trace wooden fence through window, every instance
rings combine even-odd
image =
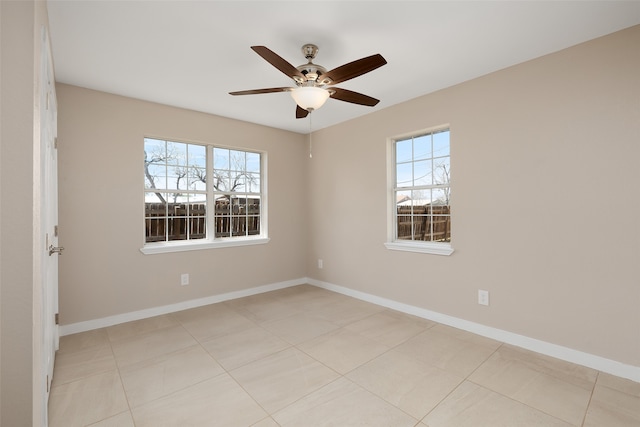
[[[444,242],[449,242],[451,238],[451,227],[450,206],[440,205],[409,206],[397,206],[397,235],[399,240],[410,240]]]
[[[145,203],[145,235],[147,243],[163,241],[206,239],[206,203]],[[232,205],[226,200],[218,200],[215,204],[214,222],[215,226],[215,237],[243,236],[260,234],[260,209],[259,200],[249,199],[248,205],[245,199],[237,198]]]
[[[145,227],[146,243],[170,240],[186,240],[188,235],[190,240],[206,238],[206,205],[202,203],[169,203],[168,206],[162,203],[145,203]],[[436,206],[397,206],[397,235],[399,240],[412,240],[447,242],[451,240],[451,227],[450,206]],[[216,200],[214,217],[215,231],[215,237],[228,237],[233,236],[256,235],[260,234],[260,208],[259,201],[249,199],[247,206],[244,199],[237,199],[240,203],[231,204],[226,200]]]

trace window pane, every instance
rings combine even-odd
[[[230,206],[229,201],[226,197],[221,197],[216,200],[215,205],[215,214],[214,218],[215,222],[215,237],[228,237],[230,234]]]
[[[412,193],[409,189],[408,191],[396,191],[397,221],[397,239],[412,239],[412,223],[411,219],[412,209]]]
[[[161,140],[151,139],[146,138],[144,141],[145,161],[148,162],[158,162],[158,159],[162,159],[162,163],[164,163],[166,156],[166,142]]]
[[[421,136],[414,139],[413,156],[413,160],[419,160],[428,159],[432,157],[431,146],[431,134],[427,135]]]
[[[214,169],[225,170],[229,169],[229,149],[214,148],[213,161],[213,165]]]
[[[438,158],[434,159],[434,184],[439,185],[450,185],[450,157],[445,157],[443,158]]]
[[[260,197],[254,197],[250,198],[247,207],[247,235],[260,235]]]
[[[159,192],[147,191],[149,192],[145,192],[145,203],[163,203],[164,199],[165,201],[167,196]]]
[[[430,185],[433,183],[432,176],[431,164],[431,160],[422,160],[414,163],[414,178],[413,185],[416,186]]]
[[[253,193],[259,193],[261,189],[260,184],[261,186],[260,179],[260,174],[258,173],[250,173],[247,178],[247,186],[246,191]]]
[[[413,220],[413,239],[422,241],[426,240],[430,240],[430,227],[429,216],[425,215],[424,216],[425,208],[423,205],[420,210],[418,215],[414,215]]]
[[[432,189],[432,199],[431,203],[435,206],[449,206],[449,189]]]
[[[186,206],[178,203],[169,204],[169,214],[167,224],[167,240],[171,241],[174,240],[186,240],[187,237],[186,232]]]
[[[206,146],[196,145],[192,144],[188,146],[188,151],[189,155],[188,162],[189,166],[195,167],[206,168]]]
[[[163,164],[147,164],[145,172],[145,188],[155,188],[162,189],[166,188],[166,166]]]
[[[167,178],[167,184],[166,189],[176,190],[179,189],[186,189],[187,184],[186,173],[185,168],[174,167],[169,170]]]
[[[242,171],[246,170],[245,154],[246,153],[242,151],[230,150],[230,169],[237,171]]]
[[[206,195],[191,193],[173,193],[169,195],[170,201],[167,206],[168,215],[167,222],[167,240],[183,240],[200,239],[206,237]]]
[[[164,241],[166,238],[166,229],[167,211],[166,213],[167,205],[165,202],[167,195],[162,193],[146,192],[145,195],[145,241],[148,242]]]
[[[413,167],[412,163],[404,163],[396,165],[396,187],[408,187],[412,186],[413,180],[412,171]]]
[[[238,236],[243,236],[247,235],[246,228],[246,217],[244,216],[232,215],[231,220],[231,236],[237,237]]]
[[[244,172],[243,172],[231,171],[230,191],[235,192],[243,192],[245,189],[245,179]]]
[[[396,156],[396,163],[411,161],[412,157],[412,139],[404,140],[395,142]]]
[[[189,204],[188,215],[188,227],[189,239],[202,239],[206,238],[206,205],[207,199],[205,194],[196,194],[192,193],[188,195]]]
[[[412,217],[410,214],[406,214],[407,210],[406,207],[400,208],[399,206],[397,220],[398,222],[397,227],[397,239],[404,240],[413,240],[412,233]],[[410,212],[410,206],[409,209]]]
[[[183,204],[187,204],[189,203],[191,198],[191,194],[187,193],[174,193],[173,198],[175,203]],[[185,215],[187,214],[186,210],[187,208],[188,207],[184,206],[185,211]]]
[[[186,166],[187,162],[187,145],[182,143],[167,141],[167,164],[169,165]]]
[[[433,157],[448,156],[450,155],[450,149],[449,130],[445,131],[439,132],[433,135]]]
[[[230,188],[229,179],[229,171],[224,171],[214,170],[214,176],[213,180],[214,190],[217,191],[228,192]]]
[[[189,168],[188,175],[188,188],[191,190],[195,190],[206,191],[206,170],[203,168]]]
[[[145,216],[150,217],[148,216],[157,217],[162,216],[166,216],[166,205],[167,195],[166,193],[146,192],[145,195]]]
[[[396,194],[396,203],[398,206],[411,205],[412,193],[409,189],[409,191],[404,190],[402,191],[397,191]]]
[[[423,190],[415,190],[411,191],[411,203],[414,207],[414,212],[417,207],[422,207],[421,208],[430,203],[430,189]]]
[[[232,197],[231,202],[231,209],[232,213],[231,220],[231,236],[242,236],[247,234],[246,224],[247,206],[247,199],[243,197]]]
[[[260,154],[258,153],[254,153],[248,152],[247,155],[247,166],[246,168],[247,172],[252,172],[259,173],[260,171]]]
[[[450,216],[433,216],[432,224],[432,236],[431,240],[439,242],[450,242],[451,238],[450,221]]]

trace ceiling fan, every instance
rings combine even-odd
[[[230,92],[231,95],[247,95],[280,92],[291,92],[292,96],[296,102],[296,118],[304,118],[312,111],[320,108],[329,97],[342,101],[367,106],[375,106],[379,100],[363,94],[332,86],[359,76],[374,70],[388,63],[379,53],[351,62],[328,71],[323,67],[312,62],[319,50],[317,46],[312,44],[305,44],[302,48],[302,52],[309,63],[295,67],[265,46],[252,46],[251,49],[276,68],[294,80],[296,87],[286,87],[270,88]]]

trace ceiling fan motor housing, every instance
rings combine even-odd
[[[320,80],[319,78],[328,71],[323,67],[319,65],[309,63],[295,67],[305,76],[306,80],[299,78],[294,78],[299,85],[316,86],[326,85],[328,83],[323,83],[321,78]]]
[[[306,77],[303,79],[298,76],[293,77],[298,86],[320,86],[328,84],[330,81],[324,82],[318,78],[327,72],[326,68],[316,64],[313,64],[312,61],[316,56],[319,50],[317,46],[313,44],[304,44],[301,50],[303,54],[308,61],[308,63],[295,67]]]

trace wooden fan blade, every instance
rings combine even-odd
[[[328,90],[332,92],[330,96],[331,98],[351,103],[368,106],[375,106],[379,101],[379,100],[369,96],[349,90],[334,87]]]
[[[304,118],[310,113],[306,110],[297,105],[296,108],[296,117],[297,119]]]
[[[374,70],[386,64],[387,62],[379,53],[371,56],[360,59],[341,66],[329,71],[320,77],[320,79],[330,79],[331,81],[325,84],[333,85],[359,76]]]
[[[281,87],[277,88],[268,88],[262,89],[248,90],[231,92],[228,94],[233,95],[245,95],[262,94],[266,93],[285,92],[290,91],[294,88],[286,87]]]
[[[286,75],[292,78],[296,76],[303,80],[306,80],[304,75],[295,67],[284,59],[266,47],[264,46],[252,46],[251,48],[264,59],[276,68],[282,72]]]

